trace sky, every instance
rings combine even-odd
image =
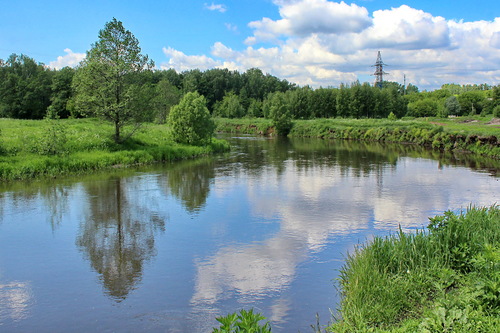
[[[493,85],[500,84],[500,1],[430,0],[412,1],[378,0],[338,1],[316,0],[228,0],[144,1],[114,0],[18,1],[0,0],[0,59],[7,59],[11,53],[24,54],[52,68],[77,65],[98,38],[98,32],[114,17],[136,36],[144,53],[154,60],[157,69],[175,68],[178,72],[194,69],[226,68],[243,72],[250,68],[259,68],[264,72],[303,86],[321,87],[336,87],[343,83],[374,81],[374,66],[379,50],[386,65],[384,80],[414,84],[422,90],[434,90],[446,83],[471,84],[487,83]]]

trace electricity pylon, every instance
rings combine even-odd
[[[375,73],[371,75],[375,76],[375,81],[374,86],[381,88],[382,88],[383,79],[383,75],[389,73],[384,72],[383,67],[387,65],[382,61],[382,60],[380,51],[378,51],[377,59],[375,65],[371,66],[376,68],[375,69]]]

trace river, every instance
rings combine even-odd
[[[388,235],[401,229],[406,232],[425,227],[430,217],[448,210],[458,211],[471,205],[487,206],[500,202],[499,162],[462,155],[445,155],[412,146],[392,146],[344,141],[292,140],[245,136],[228,138],[233,150],[224,155],[164,165],[117,170],[84,176],[0,184],[0,332],[210,332],[217,324],[215,317],[244,308],[260,312],[270,320],[274,332],[310,332],[318,313],[321,325],[327,325],[339,302],[336,278],[348,252],[375,235]]]

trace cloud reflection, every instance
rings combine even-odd
[[[267,239],[250,243],[232,243],[219,249],[213,254],[196,261],[196,280],[195,291],[191,301],[195,305],[214,304],[221,300],[236,296],[241,303],[253,302],[270,295],[279,295],[292,284],[298,273],[298,266],[311,259],[314,254],[321,251],[338,236],[361,231],[371,234],[385,234],[397,231],[400,225],[405,231],[426,225],[431,212],[437,214],[451,208],[465,208],[471,202],[486,205],[493,204],[491,182],[473,180],[482,175],[454,167],[443,169],[442,164],[432,160],[395,157],[394,152],[383,147],[378,150],[348,149],[343,143],[339,147],[317,148],[312,157],[296,149],[285,148],[289,152],[281,155],[281,160],[275,163],[280,168],[273,168],[263,165],[258,173],[254,162],[245,177],[245,163],[239,163],[238,177],[232,179],[226,174],[221,182],[216,176],[215,185],[218,199],[227,197],[228,203],[236,185],[245,182],[246,193],[242,198],[249,203],[244,207],[250,207],[252,220],[278,224],[278,230]],[[287,302],[277,298],[272,300],[270,308],[273,317],[279,322],[291,309]],[[226,206],[223,211],[231,209]]]
[[[32,290],[30,284],[27,282],[10,282],[12,283],[0,284],[0,327],[2,321],[9,319],[15,321],[19,321],[28,317],[30,308],[34,301]]]

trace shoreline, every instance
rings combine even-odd
[[[500,129],[486,125],[469,128],[465,119],[463,125],[457,125],[456,119],[450,120],[445,125],[442,119],[439,125],[430,120],[419,119],[411,120],[361,119],[316,119],[312,120],[294,120],[294,125],[288,137],[295,137],[350,140],[406,144],[415,144],[438,150],[471,153],[480,155],[495,159],[500,159]],[[216,123],[218,132],[264,135],[275,135],[271,120],[259,118],[235,119],[217,118]]]
[[[228,151],[230,147],[226,141],[213,138],[209,145],[201,146],[193,146],[174,143],[168,139],[168,129],[166,125],[145,124],[139,133],[131,139],[119,144],[113,142],[111,125],[92,119],[44,120],[22,120],[0,119],[0,178],[2,182],[33,179],[46,177],[53,178],[65,175],[84,174],[99,171],[170,162],[191,159]]]

